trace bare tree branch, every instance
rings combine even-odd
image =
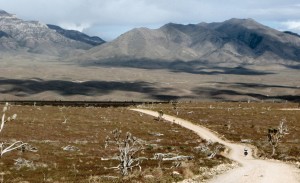
[[[121,130],[116,129],[112,131],[113,140],[111,142],[111,137],[107,136],[105,142],[105,148],[107,148],[109,144],[113,143],[114,144],[118,147],[118,151],[119,151],[118,155],[119,165],[115,167],[107,168],[105,169],[117,169],[120,171],[121,175],[125,176],[129,174],[130,173],[128,172],[133,170],[133,168],[138,167],[141,171],[141,167],[140,164],[144,158],[140,158],[135,156],[143,149],[143,146],[140,140],[139,140],[130,133],[128,132],[127,131],[125,139],[121,139]]]
[[[268,136],[267,134],[269,144],[272,146],[272,152],[271,156],[274,156],[276,152],[276,148],[277,148],[279,143],[284,136],[288,134],[288,129],[286,124],[286,120],[285,118],[281,120],[278,127],[276,128],[272,128],[268,129]]]
[[[11,144],[7,145],[6,143],[1,142],[0,145],[0,157],[1,157],[6,153],[10,152],[17,149],[21,149],[27,145],[27,143],[23,143],[22,141],[16,141]],[[10,108],[10,107],[9,103],[6,103],[3,109],[3,112],[1,120],[0,133],[1,133],[4,127],[5,123],[12,121],[16,119],[17,115],[15,114],[6,118],[6,114],[5,114]]]

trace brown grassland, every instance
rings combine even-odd
[[[64,107],[40,106],[11,106],[11,109],[7,112],[7,116],[15,113],[18,115],[17,120],[7,123],[0,135],[1,142],[11,142],[17,140],[25,142],[38,149],[38,152],[22,152],[18,150],[4,155],[0,161],[0,177],[5,182],[121,182],[171,182],[179,179],[188,178],[194,175],[203,173],[199,167],[205,167],[210,168],[225,163],[231,163],[229,160],[219,155],[212,159],[207,158],[208,154],[197,151],[196,147],[206,142],[193,133],[176,125],[156,120],[152,117],[131,111],[126,108]],[[173,163],[165,160],[161,164],[161,168],[158,167],[159,160],[144,160],[141,165],[142,167],[142,172],[135,170],[130,176],[124,177],[120,177],[118,171],[105,169],[105,167],[113,167],[118,165],[117,160],[111,160],[105,161],[100,158],[107,158],[116,156],[117,149],[112,145],[105,149],[104,144],[106,136],[116,128],[121,129],[124,135],[128,131],[141,140],[145,141],[144,148],[138,156],[143,157],[152,158],[155,153],[174,153],[180,155],[193,156],[193,159],[182,163],[180,167],[169,169]],[[25,164],[18,166],[14,164],[17,158],[22,158],[29,161]],[[68,145],[76,147],[75,151],[65,151],[62,148]],[[179,172],[181,176],[176,176],[172,175],[173,170]],[[182,109],[188,104],[180,106]],[[158,106],[161,107],[168,108],[168,106]],[[213,149],[215,145],[211,145],[212,150]],[[212,110],[206,110],[207,113]],[[163,135],[157,136],[158,133]]]
[[[211,168],[224,163],[231,163],[229,160],[219,155],[212,159],[207,158],[208,154],[195,150],[199,145],[207,143],[195,134],[174,124],[156,120],[155,118],[128,110],[127,108],[63,107],[42,106],[12,106],[7,115],[18,113],[17,120],[6,124],[1,134],[1,142],[11,142],[17,140],[21,140],[37,148],[39,152],[22,152],[18,150],[4,155],[0,161],[0,177],[6,182],[109,182],[170,182],[187,178],[197,174],[204,174],[203,167]],[[272,148],[267,141],[267,129],[277,127],[281,119],[286,118],[289,132],[278,146],[276,155],[272,158],[288,161],[300,161],[300,110],[280,110],[284,108],[299,108],[297,103],[263,103],[197,102],[178,102],[175,109],[173,104],[142,105],[137,107],[149,108],[156,111],[163,110],[164,114],[168,114],[180,117],[211,129],[221,136],[231,141],[238,142],[245,141],[258,147],[258,156],[262,158],[270,158]],[[127,131],[144,141],[144,149],[139,153],[140,157],[153,158],[155,153],[174,153],[179,155],[194,156],[192,160],[182,162],[180,167],[169,169],[174,163],[170,161],[163,161],[160,168],[158,167],[159,161],[151,159],[145,160],[141,163],[142,169],[140,173],[136,168],[131,175],[126,177],[121,177],[118,171],[105,169],[105,167],[113,167],[118,165],[117,160],[101,160],[101,158],[108,158],[117,156],[117,148],[111,144],[106,150],[104,146],[106,136],[116,128],[122,130],[124,136]],[[19,157],[30,161],[28,166],[18,166],[14,164]],[[78,151],[66,151],[62,148],[68,145],[78,148]],[[179,172],[180,176],[171,175],[173,171]],[[212,144],[210,149],[215,149]]]

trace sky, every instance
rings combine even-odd
[[[0,9],[4,10],[12,14],[16,14],[18,18],[26,20],[37,20],[44,23],[58,25],[66,29],[77,30],[93,36],[98,36],[107,41],[111,41],[120,35],[134,28],[145,27],[154,29],[162,26],[167,23],[194,24],[202,22],[221,22],[233,18],[251,18],[263,24],[279,30],[289,30],[300,34],[300,0],[0,0]]]

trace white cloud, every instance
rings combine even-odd
[[[295,31],[296,32],[300,32],[300,21],[286,21],[288,22],[283,22],[282,25],[287,28],[287,30]]]
[[[91,25],[87,23],[78,24],[67,22],[63,22],[65,23],[58,23],[59,26],[65,29],[70,30],[76,30],[82,32],[87,29],[91,27]]]

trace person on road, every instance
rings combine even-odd
[[[244,156],[247,156],[248,155],[248,151],[245,147],[244,152]]]

